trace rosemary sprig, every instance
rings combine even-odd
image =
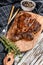
[[[1,36],[0,39],[0,41],[4,44],[5,48],[8,52],[8,53],[13,52],[15,57],[17,55],[20,54],[20,50],[18,48],[15,44],[16,43],[12,42],[4,36]]]
[[[6,51],[8,47],[2,39],[0,37],[0,40],[6,48],[5,49]]]

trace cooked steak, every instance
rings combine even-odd
[[[19,12],[19,13],[16,17],[10,29],[9,30],[8,35],[7,35],[10,40],[15,41],[22,40],[22,39],[30,41],[34,39],[34,34],[35,34],[40,31],[41,27],[41,25],[36,19],[31,17],[31,15],[25,12],[21,13],[23,12]]]
[[[33,37],[33,33],[25,32],[26,33],[22,33],[15,35],[13,35],[10,39],[10,40],[15,41],[22,40],[23,39],[28,41],[29,39],[29,41],[32,40],[33,40],[34,36]]]

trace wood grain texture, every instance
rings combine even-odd
[[[30,12],[26,12],[32,15],[32,18],[36,18],[36,19],[41,25],[41,29],[38,33],[34,35],[34,39],[32,41],[28,41],[20,40],[14,43],[18,46],[16,47],[19,47],[20,51],[23,52],[24,52],[33,48],[37,41],[39,36],[40,35],[43,28],[43,16],[41,16],[37,14]],[[10,29],[8,32],[9,34]],[[25,11],[20,11],[23,12]]]

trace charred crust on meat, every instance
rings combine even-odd
[[[11,27],[8,32],[10,33],[8,33],[7,33],[8,38],[13,41],[15,41],[22,40],[22,39],[30,41],[34,39],[34,35],[40,31],[41,29],[41,24],[34,18],[32,18],[31,14],[29,14],[25,12],[19,12],[19,13],[16,17]],[[9,37],[8,35],[9,34]]]

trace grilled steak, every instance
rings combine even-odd
[[[22,39],[30,41],[34,39],[34,34],[35,34],[40,31],[41,27],[41,25],[35,18],[33,19],[30,14],[29,14],[25,12],[21,13],[23,12],[19,12],[19,13],[16,17],[10,29],[9,30],[8,34],[8,38],[13,41],[15,41],[22,40]]]

